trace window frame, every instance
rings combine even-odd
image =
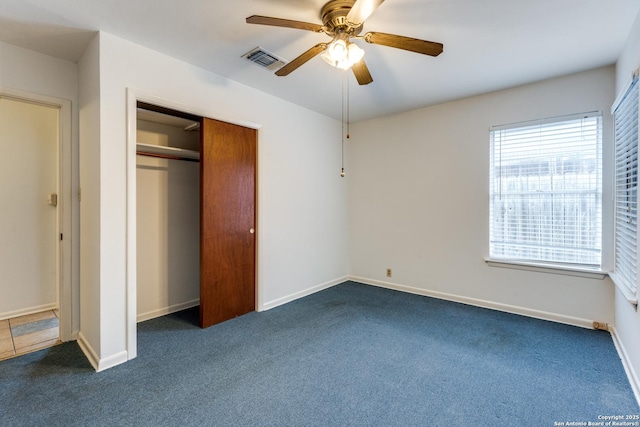
[[[589,112],[566,115],[490,127],[490,167],[489,178],[490,182],[489,195],[489,256],[485,258],[485,262],[490,266],[541,272],[602,279],[607,276],[607,272],[602,270],[603,258],[603,234],[604,230],[603,217],[604,204],[603,199],[603,116],[602,111],[589,111]],[[598,204],[597,209],[599,217],[598,229],[595,234],[599,236],[599,249],[598,264],[576,264],[568,262],[557,262],[531,258],[499,257],[493,253],[494,238],[493,229],[494,225],[493,206],[495,194],[494,183],[495,178],[494,171],[496,150],[494,146],[494,132],[506,130],[516,130],[530,127],[559,124],[585,118],[597,118],[596,150],[597,172],[595,196]]]
[[[637,246],[638,242],[637,213],[637,207],[639,162],[638,158],[640,154],[638,144],[640,121],[640,85],[637,71],[612,107],[611,111],[614,121],[614,148],[613,165],[615,201],[614,206],[614,266],[610,276],[616,286],[629,302],[638,306],[638,289]],[[627,228],[624,224],[625,215],[631,222],[635,221],[634,228],[630,233],[623,229]],[[636,120],[635,128],[629,133],[625,127],[630,125],[622,119]],[[635,166],[630,166],[629,157],[634,157],[624,154],[635,150]],[[628,246],[632,247],[632,253],[621,253],[621,249],[626,250]],[[619,136],[620,132],[627,138],[623,140]],[[634,211],[627,216],[624,211]],[[618,111],[621,109],[630,109],[631,111]],[[628,209],[621,209],[621,204]],[[618,112],[626,117],[618,116]],[[631,240],[624,243],[626,238]],[[635,205],[632,209],[631,205]]]

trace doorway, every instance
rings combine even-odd
[[[3,242],[0,246],[0,273],[4,279],[0,289],[0,318],[6,321],[2,330],[11,334],[14,355],[50,346],[59,341],[60,334],[58,316],[60,305],[60,219],[58,205],[59,185],[60,107],[42,104],[12,97],[0,96],[0,145],[3,154],[0,159],[0,228]],[[8,345],[3,345],[3,355],[10,357]],[[2,342],[8,344],[5,336]]]

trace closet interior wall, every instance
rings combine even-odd
[[[137,154],[137,318],[138,322],[199,305],[200,257],[199,239],[200,233],[200,183],[199,162],[155,157]],[[184,130],[193,124],[179,118],[166,116],[139,109],[137,123],[137,143],[172,147],[199,151],[200,141],[200,130]]]

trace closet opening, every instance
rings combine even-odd
[[[257,130],[138,101],[136,105],[136,284],[136,321],[140,322],[197,306],[198,325],[203,328],[255,311],[256,305],[256,178]]]
[[[136,152],[136,200],[137,312],[137,323],[189,308],[198,306],[200,302],[200,141],[201,117],[138,101],[137,105]]]

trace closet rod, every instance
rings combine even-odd
[[[199,159],[195,158],[184,157],[172,155],[164,154],[152,153],[141,151],[136,151],[137,156],[138,155],[152,157],[168,159],[177,160],[181,160],[195,162],[199,162]]]
[[[166,146],[161,146],[150,144],[136,143],[137,154],[153,157],[192,161],[199,161],[200,157],[200,153],[196,151]]]

